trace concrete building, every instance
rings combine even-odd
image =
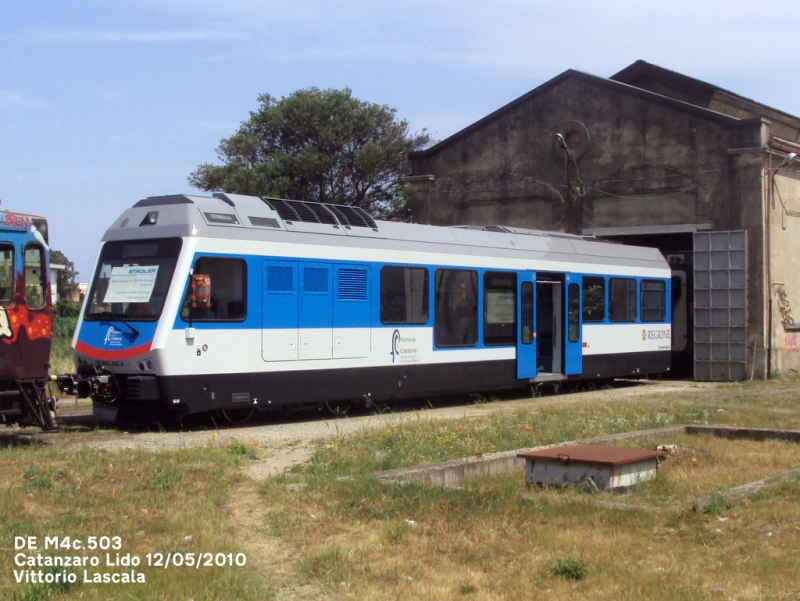
[[[768,377],[772,372],[789,373],[800,370],[800,316],[792,314],[800,298],[800,158],[792,163],[793,153],[800,153],[800,119],[723,89],[639,60],[608,79],[569,70],[434,146],[411,155],[412,212],[414,222],[444,225],[501,225],[584,234],[659,248],[675,268],[674,288],[684,294],[684,315],[673,315],[676,325],[683,322],[685,335],[676,330],[673,342],[676,369],[699,379],[730,380]]]

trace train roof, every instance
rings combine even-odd
[[[47,221],[44,217],[28,214],[6,211],[0,211],[0,229],[25,230],[30,230],[34,229],[41,234],[46,243],[49,243],[49,235]]]
[[[550,259],[648,267],[669,267],[660,252],[653,248],[629,246],[597,240],[592,237],[503,226],[437,226],[375,220],[361,208],[339,205],[218,193],[211,197],[191,195],[174,195],[145,198],[127,210],[107,231],[102,240],[141,239],[150,237],[189,236],[229,239],[264,240],[294,242],[296,237],[286,234],[304,234],[301,242],[332,245],[403,248],[411,244],[442,252],[453,251],[494,256],[514,256],[521,252],[541,254]]]

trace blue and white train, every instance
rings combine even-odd
[[[589,238],[504,227],[444,227],[375,221],[365,211],[345,206],[216,193],[213,197],[180,195],[145,198],[124,213],[105,234],[73,342],[77,374],[58,378],[62,389],[93,399],[96,414],[110,418],[134,417],[155,421],[178,420],[189,414],[217,410],[237,413],[360,399],[378,400],[506,389],[543,381],[642,376],[670,370],[671,282],[669,266],[657,250],[600,242]]]

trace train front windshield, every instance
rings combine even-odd
[[[162,239],[156,240],[116,241],[106,243],[103,248],[90,291],[85,316],[86,320],[154,320],[160,317],[181,248],[181,239]]]

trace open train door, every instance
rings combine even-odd
[[[535,378],[537,374],[535,320],[535,272],[525,272],[518,275],[518,299],[519,297],[517,320],[518,327],[517,338],[517,379],[526,379]]]

